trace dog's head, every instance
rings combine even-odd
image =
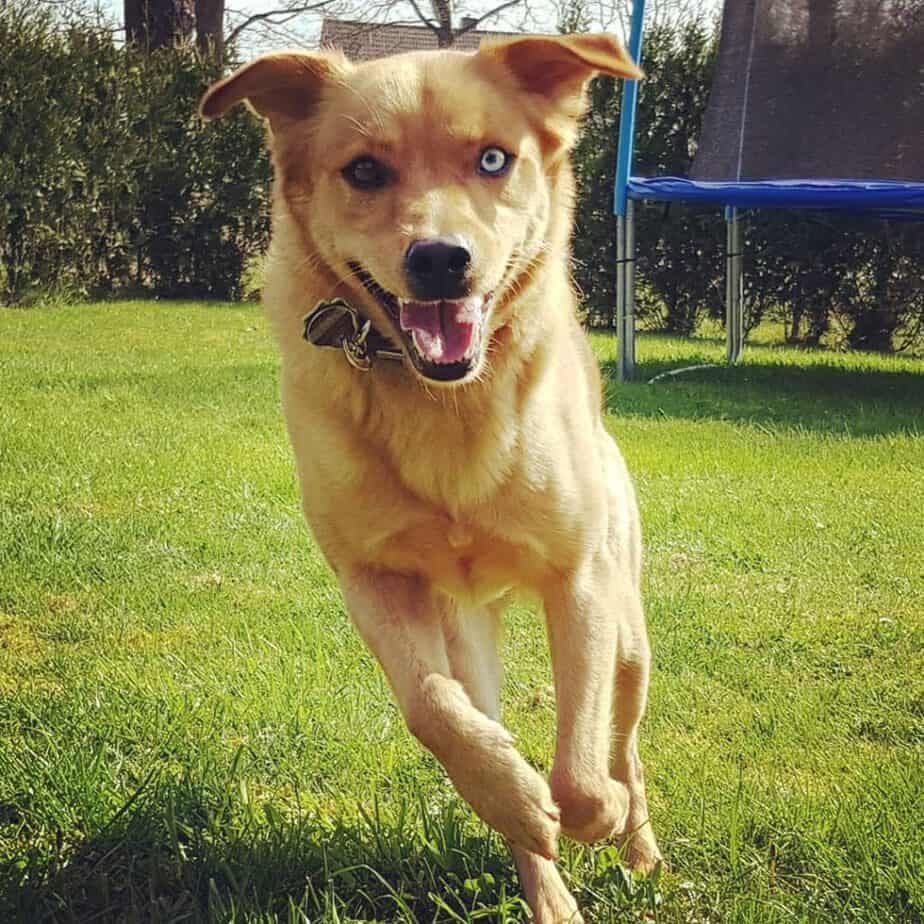
[[[215,118],[243,99],[269,122],[279,195],[302,233],[305,258],[358,298],[379,329],[399,339],[418,374],[429,381],[462,382],[479,373],[491,334],[504,320],[495,308],[510,287],[540,259],[547,248],[554,182],[574,138],[588,80],[596,73],[635,78],[641,75],[617,40],[605,35],[527,37],[485,46],[478,53],[420,52],[354,65],[338,53],[283,52],[263,56],[210,88],[200,105],[204,117]]]

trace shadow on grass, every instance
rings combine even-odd
[[[68,846],[61,838],[0,869],[0,918],[5,922],[127,922],[298,921],[387,920],[443,922],[484,919],[512,923],[529,921],[529,912],[519,893],[513,863],[500,837],[482,826],[452,797],[436,808],[423,803],[390,805],[386,812],[377,804],[347,821],[304,810],[284,818],[270,806],[252,807],[231,796],[209,808],[190,790],[183,794],[179,783],[154,787],[98,833]],[[579,900],[603,903],[602,922],[633,908],[640,912],[658,902],[653,883],[632,881],[604,850],[602,863],[592,862],[582,886],[576,888]]]
[[[464,915],[472,908],[494,910],[508,921],[526,920],[526,912],[517,895],[511,864],[498,837],[473,837],[470,822],[453,803],[434,811],[419,804],[382,817],[377,807],[349,821],[323,819],[316,813],[300,812],[285,819],[271,807],[249,808],[232,798],[207,807],[192,791],[185,795],[173,785],[157,787],[104,830],[69,847],[61,843],[0,871],[0,919],[21,922],[150,921],[155,922],[250,920],[452,920],[452,915],[438,907],[441,900],[455,913]]]
[[[795,364],[792,351],[764,345],[748,346],[743,364],[733,367],[723,365],[689,372],[648,384],[651,378],[680,367],[717,362],[714,354],[685,352],[682,357],[639,362],[634,382],[617,384],[615,361],[603,362],[607,410],[618,415],[730,421],[771,429],[788,428],[855,436],[878,436],[902,433],[921,433],[924,428],[924,362],[919,372],[909,371],[907,366],[893,369],[866,368],[863,356],[836,363],[831,353],[806,351]]]

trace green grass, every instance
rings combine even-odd
[[[411,741],[374,663],[348,626],[334,583],[303,525],[277,398],[277,362],[263,319],[253,307],[126,303],[0,314],[0,921],[524,921],[526,916],[504,846],[452,795],[438,766]],[[640,341],[642,382],[608,388],[609,421],[637,478],[647,538],[646,597],[656,662],[643,742],[654,822],[669,865],[658,880],[635,880],[621,869],[615,849],[565,845],[563,868],[590,921],[921,921],[924,901],[924,362],[751,346],[741,368],[708,370],[649,386],[643,381],[671,365],[718,359],[722,344],[645,336]],[[516,607],[506,637],[505,716],[529,759],[548,767],[554,718],[544,634],[538,614]],[[612,369],[613,344],[602,335],[594,340],[605,369]]]

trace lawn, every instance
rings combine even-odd
[[[117,304],[0,313],[0,921],[526,921],[505,847],[451,793],[438,766],[411,741],[373,662],[349,627],[334,584],[303,524],[277,397],[277,362],[264,320],[255,307],[154,303]],[[793,350],[763,342],[749,347],[741,368],[706,370],[648,386],[645,379],[674,365],[718,359],[720,342],[646,337],[640,338],[641,382],[607,389],[608,420],[637,478],[647,542],[645,593],[655,655],[651,702],[643,739],[652,815],[668,863],[659,878],[638,881],[623,871],[615,848],[564,845],[563,866],[590,922],[922,921],[924,904],[924,362]],[[548,768],[555,713],[541,618],[523,606],[509,613],[504,716],[531,761]],[[613,341],[594,338],[605,371],[612,372]]]

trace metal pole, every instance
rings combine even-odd
[[[634,145],[634,135],[637,100],[638,82],[634,80],[627,80],[623,83],[618,144],[616,179],[614,187],[614,213],[619,216],[625,216],[627,197],[627,188],[631,170]],[[646,0],[634,0],[628,46],[628,52],[633,61],[640,65],[641,59],[645,6]]]
[[[726,337],[726,361],[731,364],[732,360],[734,338],[733,329],[734,320],[733,301],[732,259],[733,247],[733,233],[732,229],[734,209],[726,207],[725,211],[726,233],[725,276],[725,315]]]
[[[743,242],[740,215],[736,209],[733,222],[735,265],[735,293],[736,315],[736,337],[734,363],[740,362],[743,351],[745,327],[744,322],[744,278],[743,274],[744,264]]]
[[[628,346],[626,334],[626,318],[627,314],[626,295],[626,219],[624,215],[617,215],[617,268],[616,313],[617,360],[617,381],[622,382],[627,379],[628,355]]]
[[[725,211],[726,227],[726,359],[729,364],[739,363],[743,350],[744,332],[742,250],[740,217],[737,208],[727,206]]]
[[[627,249],[634,258],[634,229],[630,218],[627,222],[629,203],[627,190],[632,164],[638,84],[633,80],[626,80],[623,85],[619,130],[616,177],[614,185],[614,212],[617,217],[617,292],[616,296],[617,374],[619,382],[631,378],[634,368],[634,271],[627,262]],[[636,63],[640,63],[646,0],[634,0],[628,46],[628,53]]]
[[[625,375],[626,379],[634,378],[636,353],[635,348],[635,207],[633,200],[628,200],[625,220],[624,269],[625,293],[624,297],[625,327]]]

